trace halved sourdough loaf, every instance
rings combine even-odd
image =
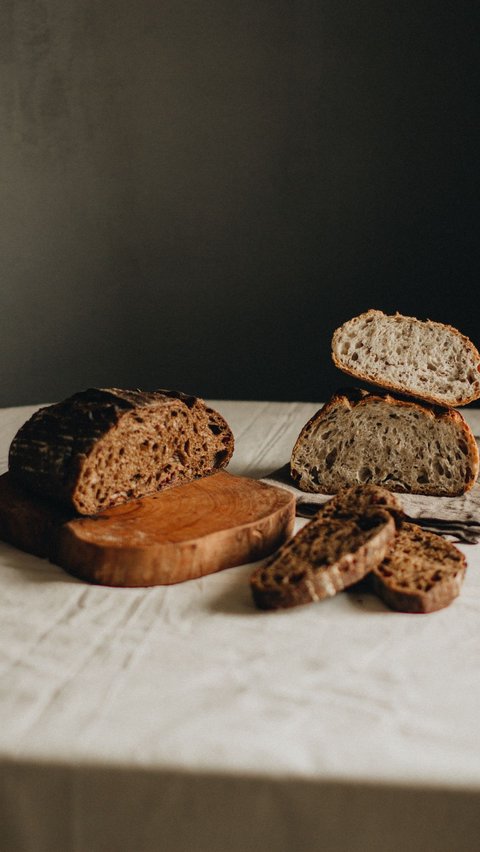
[[[447,607],[459,594],[466,570],[466,561],[464,555],[450,542],[440,536],[425,530],[415,524],[399,520],[397,534],[389,552],[381,564],[374,568],[371,574],[373,588],[389,607],[399,611],[417,613],[428,613]]]
[[[307,524],[262,565],[253,572],[250,582],[254,602],[261,609],[272,609],[287,608],[327,598],[357,582],[382,562],[395,535],[395,522],[389,511],[376,505],[378,495],[367,494],[363,497],[356,495],[343,494],[321,507],[313,520]]]
[[[358,484],[373,483],[393,491],[441,496],[457,496],[471,488],[478,474],[479,456],[475,439],[467,423],[459,412],[398,399],[384,393],[370,394],[358,388],[336,392],[329,402],[314,415],[302,429],[292,451],[290,466],[292,476],[301,490],[333,494],[344,488]]]
[[[480,354],[472,342],[453,327],[436,322],[424,321],[398,314],[391,316],[377,310],[370,310],[344,323],[335,331],[332,341],[332,357],[336,366],[350,375],[382,387],[444,406],[462,406],[480,397]]]
[[[210,474],[226,466],[233,452],[234,444],[233,434],[223,417],[205,404],[203,400],[174,391],[151,391],[92,388],[74,395],[62,402],[39,409],[18,431],[10,447],[9,470],[15,481],[32,493],[55,501],[81,514],[93,514],[131,499]]]

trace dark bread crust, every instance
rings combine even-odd
[[[359,581],[383,560],[395,535],[395,522],[389,511],[375,506],[364,506],[360,513],[355,514],[349,505],[342,506],[338,501],[336,506],[331,502],[320,509],[314,519],[300,530],[295,537],[282,546],[266,563],[255,570],[250,579],[251,592],[256,606],[266,610],[292,607],[327,598]]]
[[[18,431],[11,445],[9,455],[9,471],[15,481],[29,492],[55,501],[82,514],[92,514],[105,508],[165,487],[212,473],[226,465],[231,457],[234,446],[233,434],[225,420],[200,399],[176,391],[162,390],[152,391],[92,388],[75,394],[62,402],[40,409]],[[107,450],[109,440],[119,453],[128,458],[134,433],[142,429],[148,432],[148,424],[155,417],[157,432],[163,422],[155,447],[163,448],[164,457],[158,468],[163,471],[168,463],[172,471],[153,482],[142,482],[142,471],[132,476],[132,488],[116,494],[115,461],[102,474],[105,480],[112,480],[105,486],[110,496],[95,499],[93,484],[99,472],[88,468],[90,460],[95,469],[94,455],[103,442]],[[196,447],[197,456],[188,451],[182,453],[183,465],[179,459],[179,439]],[[200,435],[205,449],[201,458],[198,449]]]
[[[399,520],[397,534],[388,554],[381,564],[373,569],[371,576],[372,587],[378,596],[391,608],[398,611],[413,613],[430,613],[446,607],[459,595],[466,570],[466,560],[463,554],[449,541],[414,524]]]
[[[464,406],[480,398],[480,375],[476,385],[476,389],[468,396],[446,399],[424,391],[421,393],[410,391],[401,383],[391,382],[380,375],[373,378],[370,374],[346,364],[335,352],[335,346],[337,340],[351,320],[336,329],[332,338],[331,354],[333,362],[338,369],[352,377],[380,387],[392,392],[419,399],[428,403],[441,406]],[[457,329],[448,324],[434,322],[429,320],[422,321],[412,317],[405,317],[397,312],[393,317],[399,320],[405,319],[426,327],[441,327],[455,335],[462,343],[477,365],[476,369],[480,371],[480,353],[471,340]],[[388,317],[381,311],[371,309],[353,319],[379,316]]]
[[[291,476],[299,485],[302,490],[321,491],[321,488],[309,488],[302,477],[302,471],[298,470],[297,457],[309,441],[311,433],[323,419],[336,409],[343,408],[347,410],[369,405],[373,402],[382,402],[393,410],[415,411],[428,421],[440,421],[451,425],[460,432],[467,447],[467,453],[471,461],[465,482],[456,490],[427,489],[423,486],[408,489],[409,493],[457,496],[466,492],[474,485],[478,474],[479,454],[474,435],[460,412],[439,406],[423,404],[410,399],[403,399],[382,391],[371,393],[359,388],[346,388],[337,391],[326,404],[312,416],[302,429],[293,447],[290,465]],[[385,482],[379,484],[392,491],[403,490]],[[338,488],[326,493],[333,493],[345,487],[347,483],[341,483]]]

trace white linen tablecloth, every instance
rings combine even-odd
[[[55,566],[0,542],[0,852],[111,852],[115,850],[182,852],[286,852],[311,849],[353,852],[457,852],[480,849],[480,546],[460,545],[470,564],[461,595],[449,608],[427,616],[392,613],[374,596],[355,590],[321,603],[276,613],[255,611],[247,582],[253,566],[246,565],[176,586],[141,589],[119,589],[90,586],[71,577]],[[261,478],[285,463],[301,427],[319,405],[309,403],[213,402],[235,431],[236,449],[229,471]],[[0,411],[0,466],[5,469],[9,443],[17,428],[35,408],[21,408]],[[480,411],[468,408],[463,412],[478,436]]]

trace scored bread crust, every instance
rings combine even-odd
[[[340,500],[336,505],[327,505],[321,508],[315,517],[251,575],[250,584],[253,600],[258,608],[268,610],[293,607],[327,598],[359,581],[384,559],[395,535],[395,520],[387,509],[367,504],[363,505],[358,513],[352,512],[351,505],[342,505]]]
[[[449,325],[428,320],[423,321],[397,313],[392,316],[377,310],[372,309],[347,321],[335,331],[332,338],[331,353],[334,364],[346,374],[394,392],[421,399],[431,403],[443,406],[462,406],[480,398],[480,353],[470,339],[455,328]],[[342,340],[354,326],[366,321],[385,325],[386,321],[392,329],[395,324],[413,327],[421,331],[425,329],[446,332],[462,343],[465,357],[471,361],[470,371],[474,372],[475,376],[467,386],[471,388],[470,392],[466,390],[460,395],[446,392],[441,393],[428,390],[424,385],[413,387],[409,385],[406,368],[402,369],[401,377],[397,381],[388,376],[388,366],[378,360],[379,369],[372,372],[361,366],[361,349],[355,351],[358,365],[352,363],[351,355],[341,355]],[[391,352],[397,367],[399,362],[398,354]],[[436,377],[433,370],[431,376]]]
[[[291,476],[302,491],[333,494],[345,487],[370,482],[394,491],[440,496],[457,496],[464,493],[472,487],[478,475],[479,459],[477,444],[469,426],[458,411],[421,404],[412,400],[403,400],[381,391],[373,394],[355,387],[336,392],[328,402],[310,418],[301,431],[293,447],[290,464]],[[422,423],[421,435],[417,438],[419,458],[414,460],[418,470],[417,481],[407,480],[414,475],[407,462],[411,463],[410,452],[413,446],[407,442],[404,459],[399,453],[396,442],[386,438],[382,443],[378,424],[374,422],[362,438],[358,431],[358,422],[369,406],[373,421],[374,406],[382,406],[388,418],[407,417]],[[452,485],[446,474],[446,461],[444,456],[427,445],[428,439],[438,440],[438,428],[442,433],[451,429],[448,440],[457,446],[448,451],[460,454],[460,459],[455,461],[465,466],[457,485]],[[353,415],[341,432],[334,420],[345,415]],[[437,476],[437,482],[432,481],[426,466],[430,454],[429,466]],[[348,470],[348,461],[357,453],[356,467]],[[344,434],[347,427],[351,428],[351,435]],[[382,463],[382,451],[388,458]],[[342,443],[342,451],[338,450],[338,441]],[[395,467],[389,470],[387,460]],[[326,431],[321,431],[324,423]]]
[[[40,409],[18,431],[11,444],[9,455],[9,470],[15,481],[29,492],[55,501],[81,514],[94,514],[107,508],[164,488],[210,474],[226,466],[233,452],[234,441],[231,429],[220,414],[207,406],[203,400],[176,391],[162,390],[151,391],[91,388],[76,394],[61,402]]]
[[[385,559],[372,571],[371,580],[374,592],[391,608],[399,611],[413,613],[429,613],[446,607],[459,595],[466,570],[466,558],[451,542],[412,523],[400,521],[397,528],[397,534]]]

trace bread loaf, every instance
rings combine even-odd
[[[420,404],[416,402],[397,399],[388,394],[370,394],[362,390],[350,389],[336,393],[330,401],[311,418],[301,431],[291,454],[291,474],[301,490],[333,494],[341,489],[358,484],[371,483],[383,486],[391,491],[441,496],[457,496],[472,488],[478,473],[479,457],[475,439],[468,425],[459,412]]]
[[[370,310],[345,323],[335,331],[332,341],[332,357],[336,366],[350,375],[382,387],[444,406],[462,406],[480,397],[480,354],[471,341],[451,326],[429,321],[425,322],[399,314],[389,316],[378,310]]]
[[[232,432],[223,417],[198,398],[172,391],[149,391],[93,388],[76,394],[62,402],[40,409],[18,431],[10,447],[9,470],[15,481],[29,492],[55,501],[81,514],[93,514],[128,500],[213,473],[227,464],[233,452],[234,442]]]
[[[416,524],[400,521],[395,539],[386,557],[372,572],[371,577],[373,588],[386,604],[393,609],[405,612],[420,613],[432,612],[448,606],[459,594],[466,570],[466,561],[464,555],[452,544],[440,536],[422,529]]]
[[[375,505],[378,497],[367,494],[364,499],[344,493],[321,507],[316,516],[270,558],[253,572],[250,582],[254,602],[260,609],[273,609],[286,608],[321,600],[333,595],[360,580],[382,562],[395,535],[395,522],[389,511]]]

